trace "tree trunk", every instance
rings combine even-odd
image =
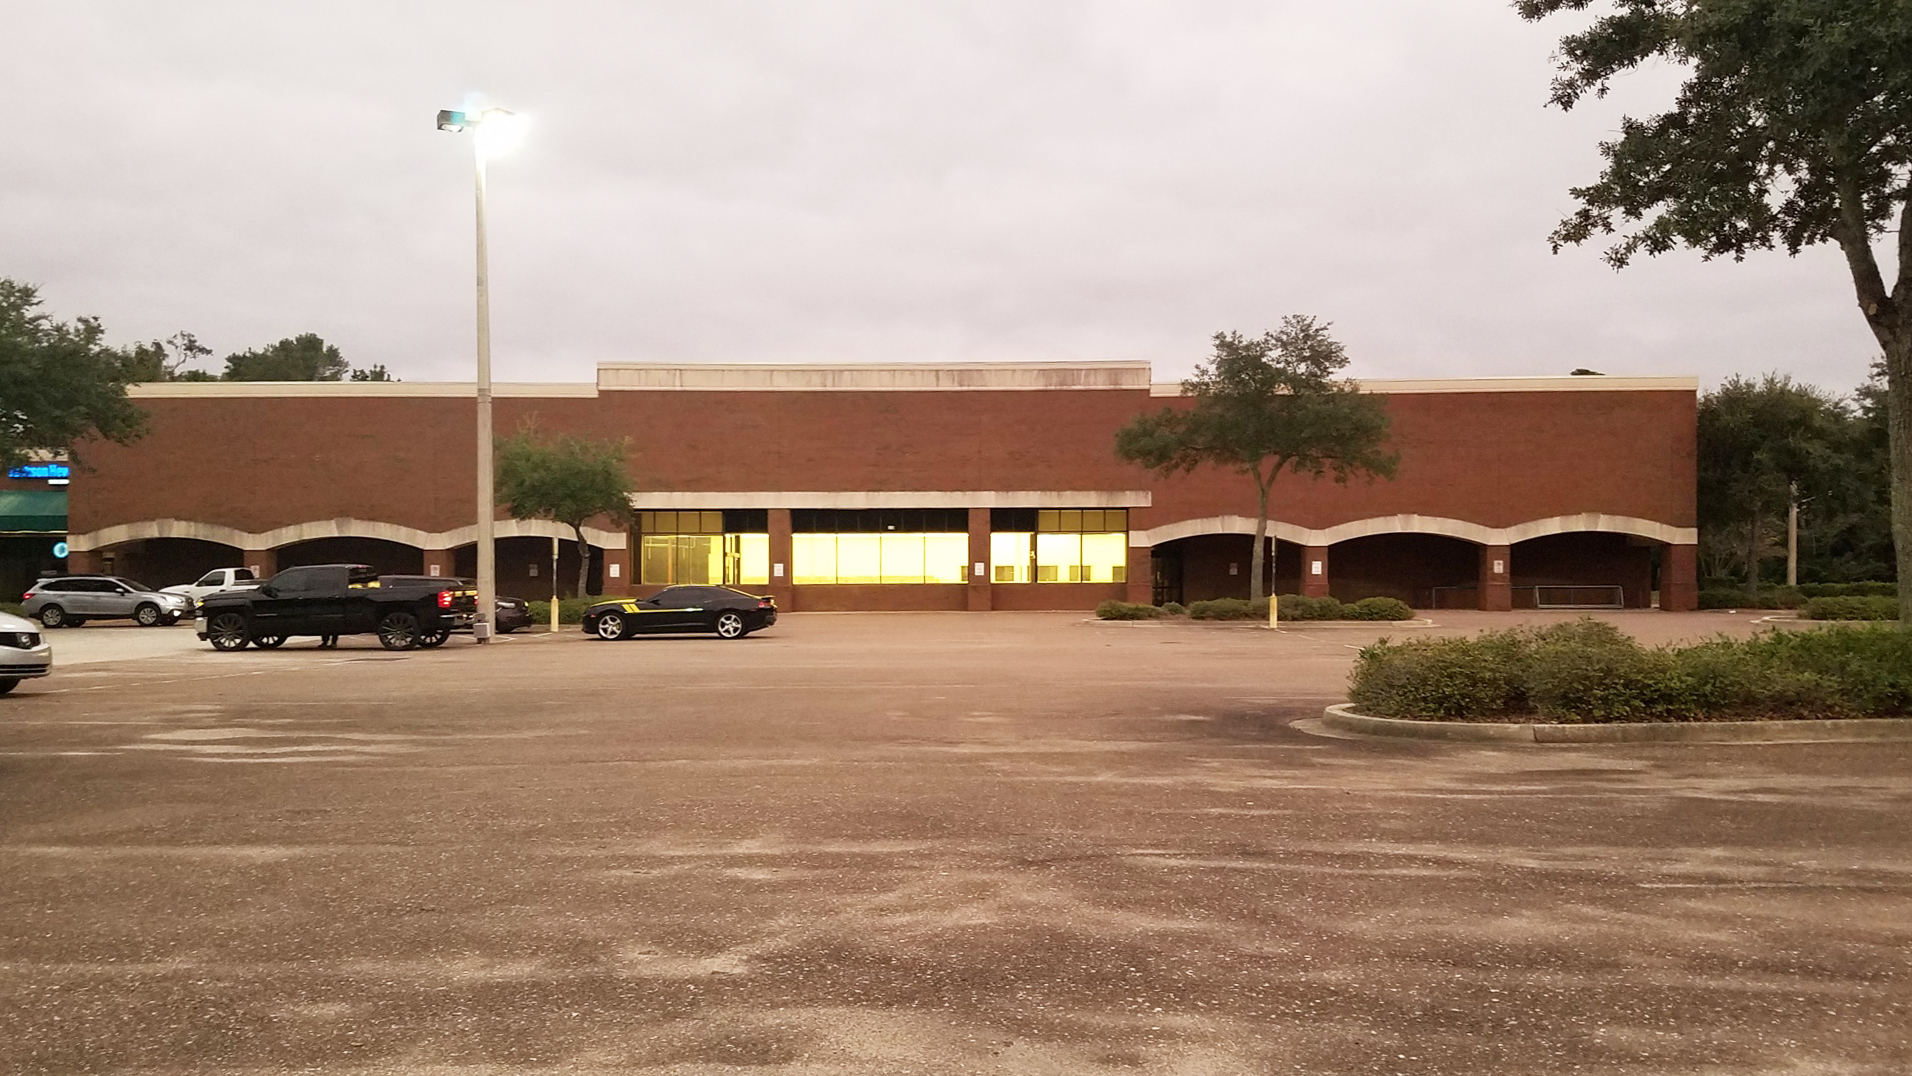
[[[1891,466],[1891,514],[1901,625],[1912,629],[1912,331],[1900,333],[1894,344],[1886,349],[1887,384],[1887,413]]]
[[[1748,590],[1753,599],[1757,600],[1760,581],[1760,553],[1763,519],[1756,503],[1752,511],[1749,527],[1749,541],[1747,554],[1748,576]]]
[[[586,590],[588,578],[589,547],[586,543],[581,528],[578,524],[571,524],[579,547],[580,557],[578,580],[576,595],[580,598],[586,597]]]
[[[1264,556],[1268,523],[1268,489],[1272,476],[1265,482],[1257,469],[1255,476],[1258,488],[1258,516],[1253,549],[1251,555],[1251,585],[1250,602],[1263,598]]]

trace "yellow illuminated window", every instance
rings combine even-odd
[[[881,582],[881,536],[873,533],[843,533],[836,535],[836,582],[842,584],[873,584]]]
[[[1081,535],[1074,533],[1037,533],[1036,538],[1036,581],[1045,583],[1054,582],[1082,582],[1081,547]]]
[[[835,535],[798,533],[792,535],[792,580],[796,585],[836,583],[836,560]]]
[[[1125,533],[1085,533],[1082,537],[1082,565],[1086,582],[1126,582],[1127,552],[1127,537]]]
[[[885,583],[922,583],[925,577],[924,535],[920,534],[880,534],[881,581]]]
[[[934,533],[925,535],[925,581],[931,583],[964,583],[968,576],[968,535],[960,533]]]
[[[769,562],[768,535],[759,533],[726,534],[726,583],[767,585],[769,581]]]
[[[999,531],[991,533],[991,551],[992,581],[998,583],[1031,583],[1032,546],[1035,535],[1030,532]]]

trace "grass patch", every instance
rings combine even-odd
[[[1771,630],[1747,639],[1718,638],[1692,646],[1647,648],[1606,622],[1584,619],[1571,623],[1484,633],[1475,637],[1378,642],[1362,651],[1351,677],[1349,697],[1364,713],[1397,718],[1546,721],[1559,723],[1883,717],[1912,716],[1912,633],[1893,626],[1836,626],[1810,630]]]

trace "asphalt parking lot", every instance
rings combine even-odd
[[[683,636],[608,643],[532,634],[395,655],[368,638],[216,655],[183,628],[56,633],[57,674],[0,700],[0,1067],[8,1072],[718,1073],[1336,1073],[1903,1074],[1912,1064],[1912,743],[1501,747],[1324,738],[1290,727],[1335,700],[1354,649],[1382,633],[1466,630],[1506,618],[1440,613],[1435,627],[1094,624],[1076,614],[800,614],[742,642]],[[1653,641],[1754,628],[1754,616],[1617,615]]]

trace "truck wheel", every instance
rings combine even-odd
[[[235,652],[243,649],[249,642],[247,619],[244,614],[236,612],[224,612],[216,615],[209,621],[207,631],[208,638],[214,648],[223,651]]]
[[[43,626],[49,629],[59,628],[65,625],[67,620],[65,612],[60,606],[49,604],[41,608],[37,615]]]
[[[389,650],[410,650],[418,645],[420,637],[419,617],[408,611],[396,610],[386,614],[379,620],[377,631],[382,646]]]
[[[19,678],[0,678],[0,695],[5,695],[11,692],[20,682]]]
[[[150,603],[141,603],[134,611],[135,622],[142,627],[153,627],[159,625],[161,618],[161,611],[157,605]]]
[[[726,611],[720,614],[716,621],[715,628],[717,636],[726,639],[735,639],[743,637],[746,633],[744,620],[739,613]]]
[[[450,634],[449,630],[443,628],[423,633],[419,636],[418,645],[422,648],[433,648],[443,645],[448,639]]]
[[[251,639],[253,645],[260,648],[270,649],[279,647],[285,642],[287,637],[282,635],[262,635]]]

